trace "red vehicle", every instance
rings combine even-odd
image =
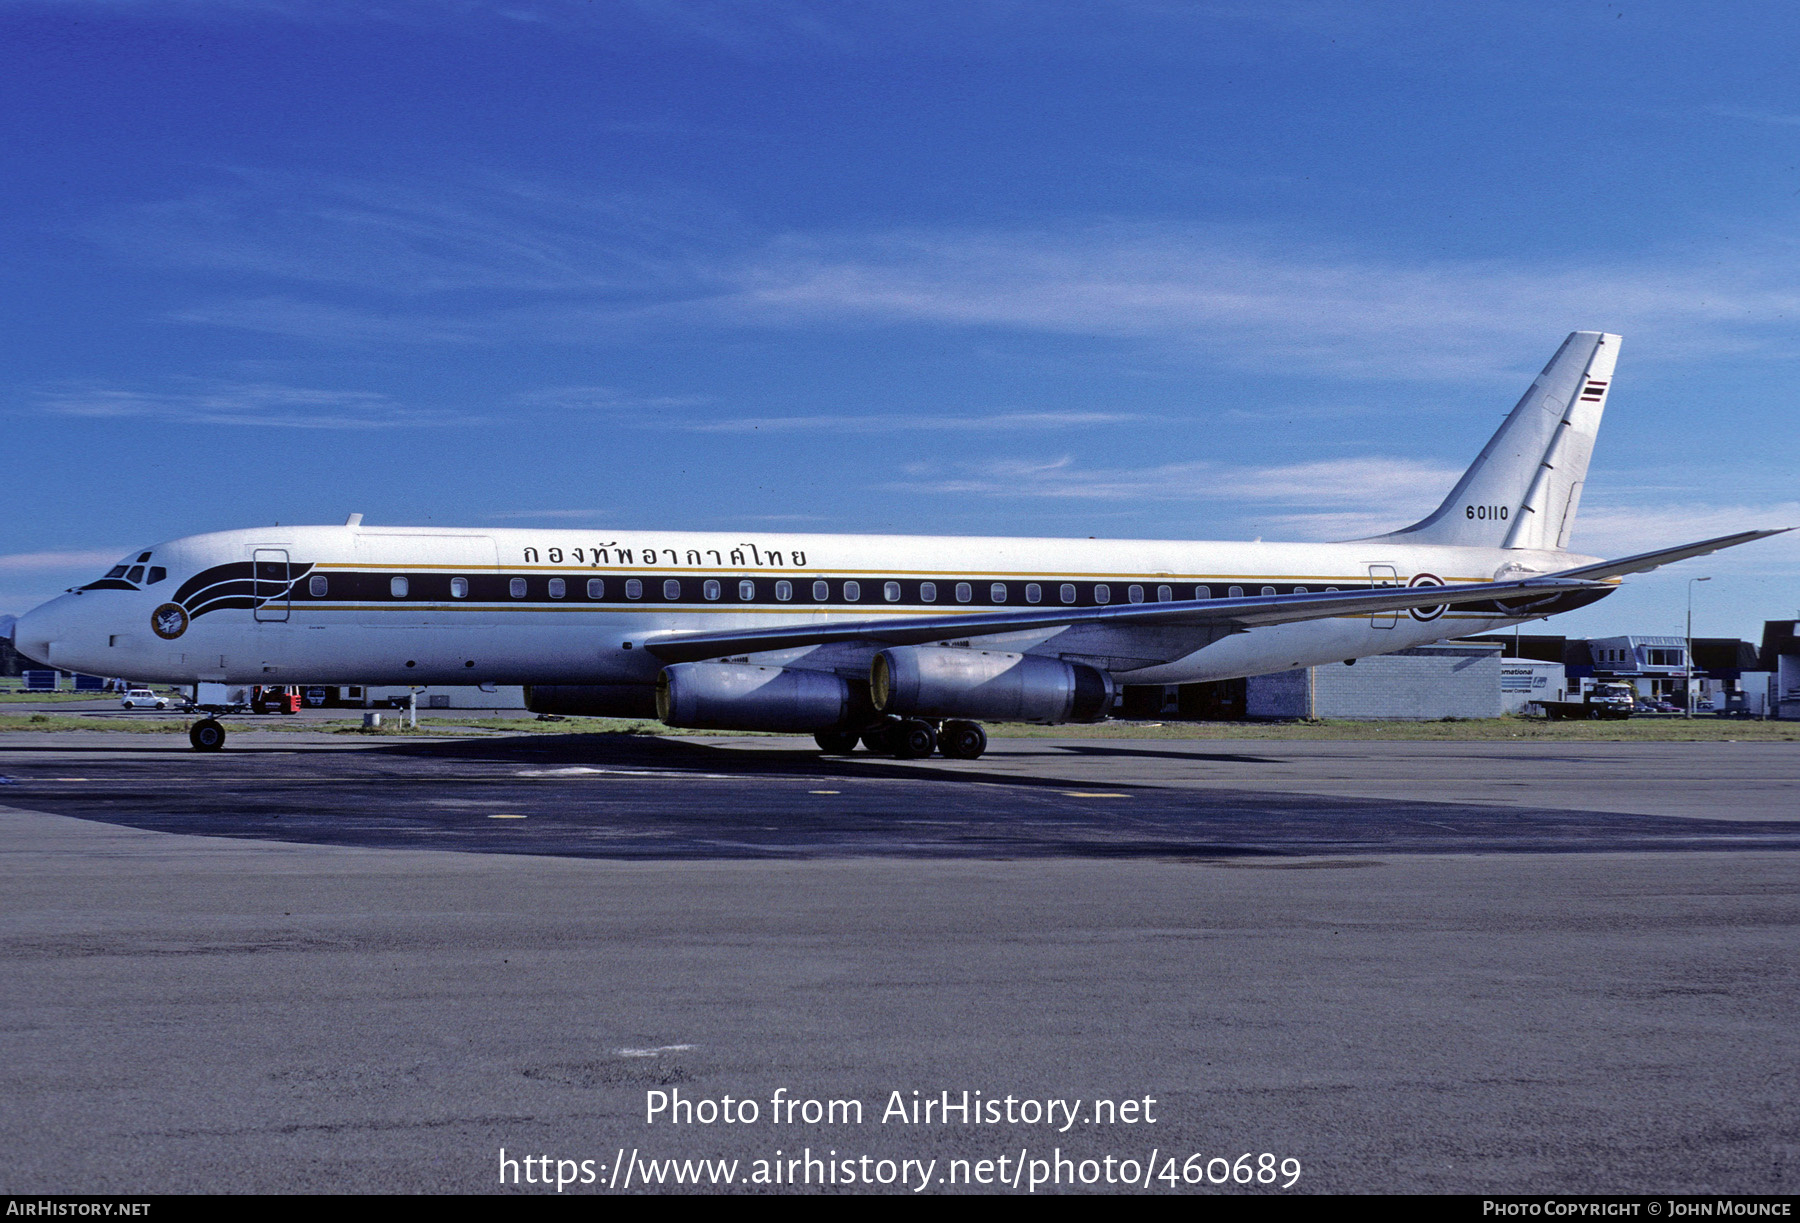
[[[250,705],[253,712],[259,714],[269,713],[298,714],[304,700],[298,687],[258,686],[253,689]]]

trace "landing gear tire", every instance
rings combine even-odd
[[[216,719],[208,718],[195,723],[189,730],[190,743],[196,751],[217,751],[223,748],[226,738],[225,727]]]
[[[858,744],[860,736],[856,731],[820,731],[815,733],[815,740],[822,751],[829,755],[847,755],[853,753]]]
[[[860,734],[861,743],[871,752],[878,754],[893,754],[896,749],[895,739],[899,724],[891,721],[884,721],[867,728]]]
[[[978,758],[986,751],[987,737],[983,728],[977,723],[959,720],[945,722],[939,737],[939,747],[944,756],[952,759],[973,760]]]
[[[917,759],[931,756],[938,748],[938,738],[936,730],[930,723],[916,719],[908,719],[900,725],[892,737],[894,755],[901,759]]]

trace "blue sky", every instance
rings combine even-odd
[[[1800,14],[1760,4],[1592,3],[1178,3],[1173,0],[322,3],[185,0],[0,0],[0,207],[9,241],[0,287],[0,393],[13,445],[0,522],[0,612],[19,612],[139,546],[169,536],[276,521],[636,527],[1205,538],[1344,538],[1402,525],[1430,511],[1567,331],[1602,327],[1626,338],[1574,544],[1607,556],[1749,527],[1800,525],[1800,88],[1794,71]],[[1786,537],[1660,572],[1553,626],[1570,634],[1678,632],[1695,575],[1697,634],[1747,636],[1800,610],[1800,545]]]

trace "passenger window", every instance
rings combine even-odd
[[[955,589],[955,595],[958,602],[967,603],[972,599],[972,586],[968,583],[964,582],[962,583],[957,583]]]
[[[395,576],[390,579],[390,594],[396,598],[404,598],[408,595],[409,587],[409,579],[403,576]]]
[[[860,584],[855,581],[846,581],[843,585],[843,594],[846,601],[857,601],[860,597]]]
[[[509,582],[509,595],[516,599],[523,599],[527,593],[527,583],[525,578],[514,577]]]
[[[717,580],[709,579],[703,583],[703,595],[708,601],[717,600],[721,595],[721,585]]]
[[[1025,585],[1025,596],[1028,603],[1032,604],[1036,604],[1040,602],[1042,597],[1042,591],[1041,586],[1035,583]]]
[[[598,600],[604,598],[604,580],[597,578],[592,578],[587,581],[587,597],[594,600]]]
[[[313,597],[325,597],[328,591],[328,579],[322,575],[315,575],[309,578],[308,586],[309,594]]]
[[[1296,594],[1304,594],[1308,593],[1308,588],[1305,586],[1295,586],[1293,593]]]
[[[1273,596],[1277,593],[1275,587],[1266,585],[1261,587],[1260,593],[1264,596]]]
[[[559,578],[551,578],[548,584],[548,591],[550,598],[559,599],[566,597],[567,588],[565,579]]]
[[[1330,586],[1326,588],[1326,592],[1337,592],[1338,588],[1334,586]]]
[[[635,600],[641,598],[643,593],[643,585],[640,579],[633,578],[626,581],[626,598]]]
[[[1236,586],[1229,587],[1228,596],[1233,599],[1242,598],[1244,593],[1242,587]]]
[[[829,601],[829,584],[821,579],[812,584],[812,593],[813,599],[818,602]]]
[[[461,599],[467,597],[469,588],[468,581],[465,577],[453,577],[450,583],[450,592],[453,598]],[[315,586],[313,594],[320,595],[324,594],[324,578],[313,578]]]
[[[788,601],[792,598],[793,588],[790,582],[783,580],[776,583],[776,598],[780,601]]]
[[[137,565],[130,568],[126,576],[126,580],[130,582],[136,583],[140,581],[144,572],[144,567],[141,565]]]
[[[751,601],[755,599],[756,595],[756,590],[755,583],[750,580],[744,580],[739,582],[739,596],[742,601]]]
[[[1059,591],[1060,597],[1062,602],[1067,605],[1074,604],[1077,598],[1077,592],[1076,587],[1072,584],[1062,584]]]
[[[1159,585],[1157,589],[1157,601],[1162,602],[1173,601],[1173,595],[1172,588],[1167,585]]]
[[[147,585],[153,585],[165,579],[167,575],[167,571],[165,567],[157,566],[151,566],[148,573]]]
[[[990,587],[990,601],[997,604],[1006,602],[1008,597],[1008,587],[1003,583],[993,583]]]
[[[1128,597],[1130,602],[1136,604],[1140,604],[1144,602],[1144,588],[1140,585],[1133,584],[1128,589]]]
[[[1103,605],[1110,602],[1110,587],[1105,584],[1099,584],[1094,587],[1094,598],[1096,603]]]
[[[937,592],[935,583],[931,582],[922,582],[920,588],[920,598],[922,602],[936,602]]]
[[[1195,594],[1194,596],[1196,600],[1206,600],[1212,597],[1209,587],[1202,585],[1195,586]]]
[[[889,581],[884,584],[884,598],[890,602],[898,602],[901,596],[901,585],[897,582]]]
[[[678,600],[681,596],[681,582],[673,578],[664,580],[663,587],[663,593],[666,600]]]

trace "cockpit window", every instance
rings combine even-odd
[[[152,553],[147,551],[138,555],[136,559],[137,563],[143,563],[148,561]]]
[[[151,566],[148,570],[147,585],[155,584],[163,580],[167,577],[167,568],[160,566]]]
[[[140,565],[134,565],[126,575],[126,580],[133,583],[141,582],[144,572],[144,566]]]
[[[118,579],[124,577],[129,567],[127,564],[121,564],[116,566],[105,575],[105,579]]]

